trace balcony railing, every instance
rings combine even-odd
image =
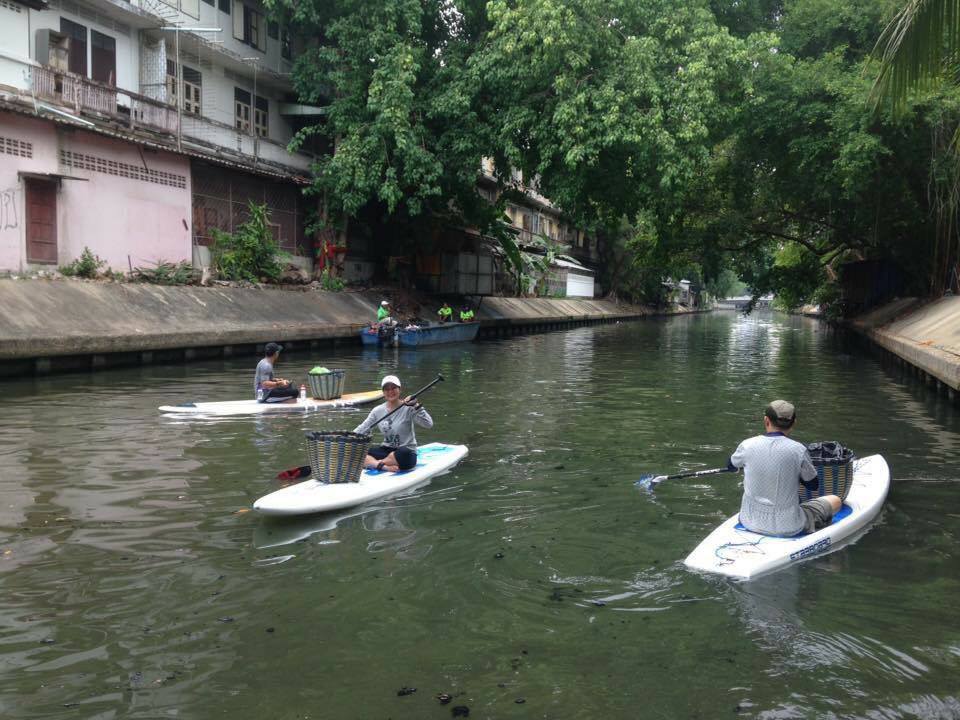
[[[73,108],[77,112],[88,110],[112,115],[117,113],[116,91],[98,85],[92,86],[86,79],[68,72],[57,71],[48,67],[34,67],[32,75],[32,90],[39,97],[51,100],[59,104]]]
[[[176,107],[128,91],[108,86],[71,73],[44,66],[33,66],[31,74],[31,89],[35,96],[71,108],[77,113],[105,116],[122,123],[133,129],[143,126],[169,133],[176,133],[179,128]]]
[[[309,173],[312,157],[302,153],[289,153],[283,143],[265,138],[256,138],[229,125],[208,118],[184,112],[179,118],[176,106],[120,88],[115,88],[81,76],[47,66],[31,65],[29,69],[29,87],[36,99],[69,109],[78,115],[93,119],[108,120],[132,131],[141,128],[171,136],[170,141],[181,134],[185,140],[197,141],[194,145],[206,146],[219,154],[223,151],[236,155],[238,160],[249,162],[265,161],[296,169],[305,175]]]

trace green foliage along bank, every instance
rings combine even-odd
[[[510,0],[271,0],[273,15],[311,39],[297,60],[293,77],[302,100],[326,107],[323,119],[300,133],[294,144],[320,136],[332,151],[318,163],[314,188],[334,224],[371,216],[383,220],[413,248],[428,247],[436,225],[467,225],[499,239],[521,283],[524,259],[502,228],[503,207],[517,169],[577,224],[601,238],[601,285],[633,298],[655,299],[665,277],[687,277],[714,286],[732,272],[756,293],[775,292],[788,304],[835,299],[845,263],[873,259],[898,267],[900,290],[923,294],[937,291],[943,269],[956,261],[956,242],[944,244],[940,208],[955,186],[957,162],[944,152],[960,120],[960,94],[955,86],[936,85],[907,97],[904,112],[875,111],[869,96],[877,68],[870,51],[901,4],[890,0],[741,0]],[[494,158],[502,195],[492,204],[478,195],[476,184],[482,157]]]

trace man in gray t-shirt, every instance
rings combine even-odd
[[[265,356],[258,363],[255,373],[255,396],[258,402],[276,403],[293,401],[298,395],[298,389],[288,380],[274,377],[274,365],[278,360],[282,346],[271,341],[265,345]]]
[[[795,409],[791,403],[777,399],[766,407],[764,417],[765,434],[747,439],[740,444],[729,460],[730,470],[744,468],[744,492],[740,513],[740,522],[751,531],[767,535],[792,536],[802,532],[812,532],[828,524],[842,505],[839,497],[832,495],[820,497],[803,503],[799,502],[798,483],[806,484],[816,480],[817,473],[804,446],[788,437],[794,426],[796,418]]]

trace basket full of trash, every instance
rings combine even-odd
[[[816,485],[810,488],[801,485],[799,491],[801,502],[826,495],[835,495],[845,500],[853,481],[855,453],[836,441],[824,441],[807,444],[807,449],[818,475]]]
[[[346,371],[341,369],[335,369],[331,370],[321,366],[317,366],[308,371],[308,379],[312,398],[320,400],[333,400],[342,396]]]

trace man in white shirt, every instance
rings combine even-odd
[[[766,433],[747,439],[741,443],[729,460],[730,470],[744,468],[744,492],[740,513],[740,522],[749,530],[766,535],[787,536],[813,532],[829,524],[842,505],[841,499],[834,495],[822,496],[803,503],[799,503],[798,482],[807,485],[817,480],[817,473],[804,446],[788,437],[796,422],[796,412],[793,404],[783,400],[775,400],[766,407],[763,420]]]

